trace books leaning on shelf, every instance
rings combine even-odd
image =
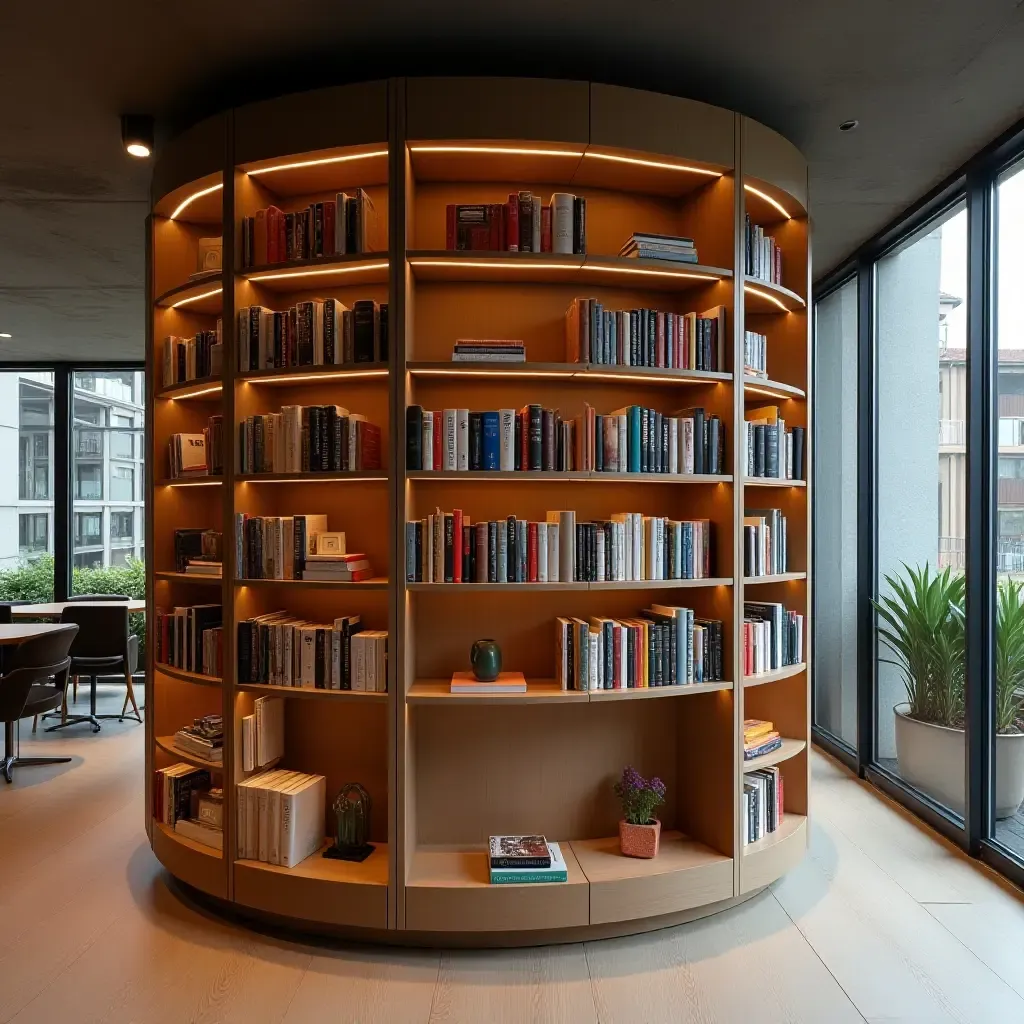
[[[634,232],[621,248],[619,256],[626,257],[673,262],[698,263],[697,251],[692,238],[659,234]]]
[[[744,674],[749,676],[778,670],[784,667],[803,664],[803,637],[804,615],[786,609],[781,603],[747,601],[744,605],[743,645],[744,655]]]
[[[191,606],[178,606],[169,612],[161,608],[156,609],[154,627],[152,636],[156,663],[184,670],[212,676],[221,676],[223,666],[222,607],[219,603]]]
[[[457,339],[453,348],[452,362],[481,362],[524,363],[526,359],[525,342],[519,340],[497,339]]]
[[[767,378],[767,336],[753,331],[745,331],[744,340],[744,372],[749,375]]]
[[[775,766],[744,774],[744,802],[743,807],[745,811],[743,844],[748,845],[757,841],[778,830],[784,815],[784,786],[783,777],[779,768]]]
[[[223,850],[223,791],[218,788],[210,788],[210,772],[182,763],[158,770],[154,773],[153,814],[155,819],[186,838],[217,850]]]
[[[282,770],[274,770],[249,777],[237,784],[237,857],[289,868],[294,867],[319,850],[324,842],[326,777]]]
[[[219,765],[222,761],[223,751],[223,721],[221,715],[208,715],[194,720],[192,725],[181,728],[174,735],[173,744],[178,751]]]
[[[747,276],[778,285],[783,284],[783,267],[782,250],[773,237],[766,234],[761,226],[753,223],[748,213],[745,224],[745,272]]]
[[[222,536],[221,531],[187,528],[174,530],[174,546],[175,568],[176,572],[185,572],[189,565],[195,563],[220,563],[222,559]]]
[[[205,476],[222,476],[224,472],[223,455],[223,418],[220,414],[210,417],[202,433],[173,433],[168,441],[169,475],[171,479],[176,479]]]
[[[241,373],[305,366],[351,365],[388,361],[388,305],[367,299],[354,302],[351,309],[334,299],[314,299],[300,302],[284,311],[274,311],[261,306],[248,306],[238,309],[238,368]]]
[[[163,341],[163,388],[193,380],[220,376],[222,369],[221,319],[217,318],[215,331],[201,331],[191,338],[168,336]]]
[[[309,406],[285,405],[279,412],[249,416],[238,426],[239,470],[244,474],[379,470],[381,466],[381,428],[364,417],[339,406]]]
[[[728,368],[724,352],[729,339],[726,325],[726,306],[717,306],[700,314],[692,313],[680,314],[652,309],[608,310],[595,298],[575,298],[566,312],[566,358],[568,362],[681,369],[723,372]]]
[[[316,555],[318,536],[328,532],[326,514],[257,517],[242,513],[235,513],[235,555],[236,569],[239,579],[302,579],[308,555]],[[337,535],[337,553],[345,554],[344,533]]]
[[[804,451],[805,429],[798,425],[787,431],[785,423],[777,406],[763,406],[746,410],[744,446],[747,477],[795,480],[804,480]]]
[[[521,884],[567,882],[566,864],[558,843],[549,842],[542,836],[492,836],[489,841],[488,864],[491,884]]]
[[[250,771],[264,767],[281,758],[284,752],[284,715],[285,701],[281,698],[273,697],[259,697],[254,700],[252,713],[242,718],[242,755],[243,771]]]
[[[720,681],[723,669],[723,629],[721,621],[696,617],[692,609],[656,604],[633,618],[619,619],[592,615],[589,619],[559,617],[556,621],[556,677],[563,690],[593,691],[643,688]]]
[[[788,572],[787,518],[779,508],[765,509],[745,509],[743,522],[744,536],[744,575],[748,577],[767,576]]]
[[[376,209],[370,197],[361,187],[352,194],[337,193],[335,199],[311,203],[303,209],[287,213],[272,205],[242,219],[242,262],[245,269],[289,261],[323,258],[376,251],[379,246]]]
[[[558,254],[586,254],[586,199],[567,193],[553,193],[548,205],[543,205],[540,198],[529,191],[510,192],[505,202],[478,204],[448,204],[446,208],[446,249],[452,251],[529,252],[550,252]]]
[[[366,692],[387,692],[387,635],[386,631],[364,630],[359,615],[338,617],[331,623],[319,624],[296,618],[283,611],[242,620],[238,625],[238,682],[301,688]]]
[[[539,583],[698,579],[710,577],[713,558],[713,531],[709,520],[676,521],[634,513],[615,513],[609,520],[577,523],[574,511],[550,511],[543,522],[531,522],[511,516],[502,520],[474,523],[460,509],[445,513],[438,509],[433,515],[406,524],[406,582],[445,583]]]
[[[758,719],[745,719],[744,724],[744,760],[751,760],[773,752],[781,748],[782,740],[779,732],[775,730],[772,722]]]
[[[725,463],[725,424],[715,415],[708,416],[703,408],[689,408],[666,415],[651,408],[628,406],[601,416],[585,402],[583,415],[564,421],[559,411],[532,404],[522,408],[475,411],[464,409],[425,410],[419,405],[407,407],[406,460],[408,471],[475,471],[624,472],[682,474],[719,474]]]

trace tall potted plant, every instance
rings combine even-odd
[[[900,774],[907,781],[958,813],[964,813],[965,797],[965,645],[964,578],[948,569],[933,574],[927,564],[921,570],[904,565],[906,577],[885,576],[890,592],[874,605],[878,614],[878,633],[893,657],[880,659],[900,669],[908,701],[895,707],[895,735]],[[1022,700],[1020,689],[1024,684],[1024,584],[1007,581],[999,587],[996,628],[996,759],[996,817],[1011,816],[1024,799],[1024,735],[1015,724]]]

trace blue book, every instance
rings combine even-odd
[[[628,412],[627,428],[628,432],[628,472],[640,472],[641,466],[641,409],[637,406],[630,406]]]
[[[497,411],[482,412],[482,445],[483,469],[497,471],[500,467],[500,444],[499,415]]]

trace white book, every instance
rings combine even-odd
[[[469,449],[469,409],[457,409],[456,431],[457,435],[456,447],[457,451],[456,468],[460,471],[468,471]]]
[[[304,688],[315,688],[316,642],[316,627],[304,626],[299,629],[300,649],[300,674],[299,685]]]
[[[264,696],[256,699],[255,703],[257,730],[257,762],[260,767],[284,755],[284,711],[285,703],[284,698]]]
[[[310,777],[307,782],[282,794],[281,831],[281,866],[294,867],[319,849],[323,843],[325,803],[325,777],[320,775]]]
[[[377,666],[376,659],[376,652],[377,634],[373,632],[363,632],[364,642],[365,692],[377,692],[376,670]]]
[[[445,579],[444,564],[445,545],[444,530],[444,515],[438,507],[434,516],[434,532],[432,548],[434,561],[433,570],[433,582],[443,583]]]
[[[595,538],[596,578],[599,583],[605,581],[605,551],[606,539],[604,529],[597,529]]]
[[[283,793],[297,784],[306,777],[303,773],[295,772],[285,772],[270,790],[267,803],[268,809],[268,850],[267,863],[274,865],[280,865],[281,839],[281,814]]]
[[[552,253],[573,254],[573,217],[574,195],[566,193],[554,193],[551,198],[552,246]]]
[[[690,418],[681,419],[680,427],[681,435],[681,463],[680,472],[688,474],[694,474],[694,421]]]
[[[445,471],[456,471],[458,467],[457,409],[444,409],[443,415],[442,453],[443,463],[439,468]]]
[[[424,410],[423,417],[422,458],[423,469],[428,471],[437,468],[433,464],[434,442],[434,416],[432,411]]]
[[[546,521],[537,522],[537,582],[544,583],[548,582],[548,534]]]
[[[537,253],[541,252],[541,239],[542,235],[541,226],[541,220],[542,216],[541,209],[542,206],[540,196],[534,195],[532,199],[533,206],[532,217],[532,252]]]
[[[359,633],[352,637],[351,649],[352,663],[352,678],[351,683],[353,691],[366,691],[367,670],[366,665],[366,633]]]
[[[639,513],[630,513],[633,530],[633,571],[632,580],[639,581],[644,579],[643,571],[644,559],[643,534],[643,516]]]
[[[673,417],[668,420],[669,428],[669,458],[668,471],[673,474],[679,473],[679,433],[678,429],[679,423],[678,419]]]
[[[592,691],[598,689],[599,639],[600,634],[596,631],[592,630],[587,633],[589,646],[588,655],[588,689]]]
[[[548,582],[559,582],[560,552],[559,554],[560,534],[559,524],[555,522],[547,522],[547,551],[548,559],[547,578]]]
[[[508,557],[507,530],[505,521],[499,521],[497,532],[496,575],[496,583],[508,583]],[[457,543],[461,543],[461,538],[456,538]]]
[[[217,850],[223,850],[223,831],[188,819],[179,819],[174,826],[174,831],[193,841]]]
[[[498,413],[499,417],[499,470],[504,471],[515,471],[515,409],[499,409]]]

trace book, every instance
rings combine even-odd
[[[586,199],[567,193],[555,193],[545,205],[540,196],[526,190],[507,194],[506,201],[463,204],[457,203],[447,204],[445,211],[445,248],[450,251],[478,251],[532,253],[550,252],[570,254],[586,252]]]
[[[497,679],[489,682],[476,679],[472,672],[459,672],[453,673],[450,686],[450,693],[480,694],[489,693],[524,693],[528,690],[525,678],[521,672],[501,672]]]
[[[223,831],[204,822],[190,819],[180,819],[174,825],[175,832],[193,841],[217,850],[223,851]]]
[[[214,331],[201,331],[190,337],[168,336],[163,339],[161,353],[162,386],[166,388],[196,380],[221,376],[223,362],[222,321],[218,316]]]
[[[489,837],[488,846],[489,868],[494,869],[518,870],[542,868],[550,870],[552,863],[551,851],[544,836],[538,835],[497,835]]]
[[[324,776],[284,770],[275,770],[254,775],[236,784],[238,856],[243,859],[257,860],[291,869],[319,850],[323,844],[326,781]]]
[[[222,607],[218,603],[187,606],[177,606],[169,610],[159,606],[155,609],[152,636],[156,663],[196,673],[213,676],[222,676],[223,643],[222,638]]]
[[[773,236],[767,234],[763,226],[756,224],[748,213],[745,218],[744,239],[745,274],[750,277],[773,284],[782,285],[784,265],[782,249]]]
[[[550,862],[549,867],[524,868],[525,867],[509,868],[490,866],[489,873],[491,884],[523,884],[567,882],[567,870],[564,858],[558,843],[549,842],[545,844],[549,850]]]

